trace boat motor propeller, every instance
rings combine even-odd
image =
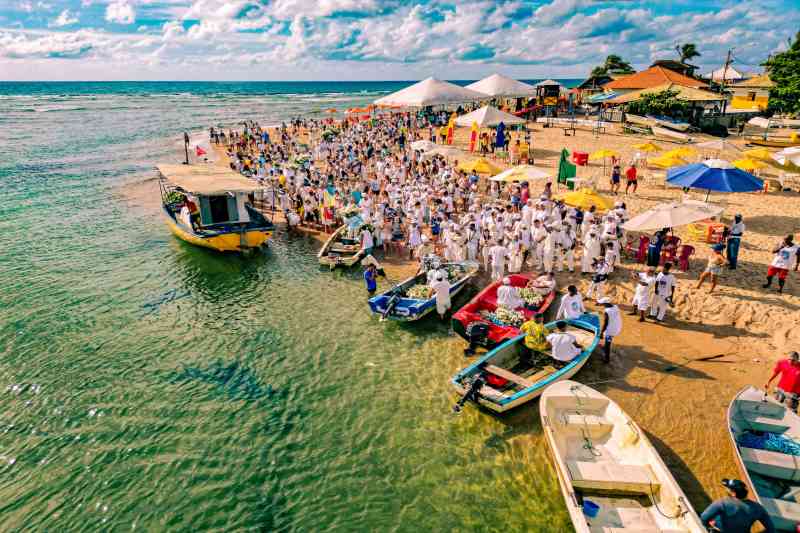
[[[483,373],[479,373],[469,382],[465,382],[466,388],[465,386],[466,392],[453,407],[453,412],[458,415],[462,410],[467,401],[472,401],[476,402],[480,390],[486,383]]]

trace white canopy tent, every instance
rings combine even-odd
[[[722,67],[718,69],[713,71],[706,76],[710,79],[718,82],[725,81],[739,81],[745,79],[745,76],[733,67],[729,65],[726,67]]]
[[[536,87],[507,77],[499,74],[493,74],[473,84],[466,86],[466,88],[475,91],[489,95],[493,97],[507,97],[511,98],[532,96],[536,94]]]
[[[471,127],[474,121],[480,127],[491,127],[496,126],[502,122],[506,125],[525,124],[525,120],[500,110],[492,106],[486,106],[467,114],[461,116],[456,119],[456,125],[460,126]]]
[[[375,105],[388,105],[414,107],[420,107],[451,104],[458,104],[490,99],[488,95],[478,92],[447,82],[432,78],[428,78],[404,89],[375,100]]]

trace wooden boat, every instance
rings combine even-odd
[[[359,238],[352,239],[347,237],[348,225],[343,225],[332,234],[321,248],[317,255],[320,265],[329,267],[332,269],[338,266],[350,267],[356,264],[365,256],[365,251],[362,249]]]
[[[746,139],[748,144],[767,147],[784,148],[796,146],[800,146],[800,141],[794,141],[790,139],[778,139],[774,138],[770,139],[769,138],[765,139],[759,136],[760,137],[751,137]]]
[[[495,412],[504,412],[539,397],[547,386],[559,381],[570,379],[585,365],[600,340],[600,322],[596,315],[587,313],[576,319],[565,320],[568,324],[567,331],[574,335],[583,349],[579,355],[560,369],[556,369],[553,365],[554,361],[546,354],[536,358],[522,358],[525,335],[519,335],[505,342],[491,351],[474,363],[456,374],[451,381],[456,390],[462,397],[475,402]],[[555,328],[555,321],[545,325],[549,329]]]
[[[656,126],[652,126],[651,129],[654,135],[658,137],[661,137],[675,141],[685,143],[690,143],[692,138],[682,133],[665,128]]]
[[[174,235],[188,243],[222,252],[243,252],[258,248],[265,244],[274,232],[274,224],[252,206],[253,193],[261,188],[257,183],[237,173],[223,167],[212,165],[159,165],[158,169],[163,215],[168,226]],[[199,214],[187,219],[180,214],[187,199],[199,208]]]
[[[476,321],[488,324],[489,330],[485,343],[486,347],[493,347],[509,339],[520,335],[520,329],[512,325],[502,325],[486,319],[481,312],[494,312],[497,308],[496,298],[498,288],[503,284],[501,279],[487,286],[469,302],[456,312],[452,318],[452,324],[454,331],[467,340],[469,340],[466,332],[469,325]],[[536,315],[544,314],[555,298],[555,291],[551,291],[545,295],[540,303],[534,308],[527,307],[520,310],[527,321]],[[512,286],[522,288],[526,287],[532,279],[532,275],[524,274],[509,274],[509,278]]]
[[[372,312],[381,316],[381,318],[399,321],[413,321],[418,320],[436,309],[435,295],[430,289],[423,298],[408,293],[425,292],[423,288],[427,287],[427,273],[423,272],[404,281],[383,294],[370,298],[369,305]],[[450,293],[451,299],[461,292],[467,284],[476,274],[478,270],[478,264],[473,262],[467,262],[445,264],[441,267],[448,271],[450,286]]]
[[[691,124],[674,120],[664,117],[647,116],[646,118],[652,120],[654,125],[673,130],[681,132],[686,132],[691,128]]]
[[[625,121],[629,123],[634,124],[641,126],[646,126],[650,127],[655,125],[653,120],[646,117],[635,115],[626,112],[625,117]]]
[[[731,439],[736,453],[736,458],[744,479],[750,488],[750,495],[763,505],[772,519],[777,530],[795,532],[800,521],[800,456],[782,453],[776,445],[787,441],[794,442],[795,449],[800,449],[800,417],[783,405],[768,397],[766,393],[753,387],[747,387],[738,393],[728,408],[728,421]]]
[[[558,479],[576,533],[638,532],[707,533],[701,521],[672,475],[642,430],[617,404],[596,390],[573,381],[562,381],[547,388],[541,396],[540,411],[543,428],[553,459]]]

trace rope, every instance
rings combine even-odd
[[[577,408],[574,413],[581,416],[583,421],[583,426],[581,429],[581,433],[584,443],[582,447],[585,450],[595,457],[599,457],[602,456],[602,452],[595,447],[590,437],[589,427],[586,413],[582,412],[581,408],[583,404],[581,397],[577,392],[582,392],[587,399],[590,396],[586,392],[581,390],[577,385],[570,386],[570,393],[575,397]],[[565,418],[563,422],[567,422]]]
[[[655,493],[652,481],[649,482],[650,488],[650,497],[653,504],[658,513],[663,517],[670,520],[674,520],[682,517],[688,513],[688,507],[686,510],[681,504],[685,502],[682,496],[678,496],[678,513],[674,516],[669,516],[662,511],[659,506],[656,500]]]

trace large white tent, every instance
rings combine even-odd
[[[492,106],[485,106],[468,114],[460,116],[456,120],[456,125],[460,126],[471,127],[474,122],[480,127],[491,127],[496,126],[502,122],[506,125],[523,124],[527,122],[523,119],[502,111]]]
[[[526,97],[536,95],[536,87],[507,77],[499,74],[493,74],[483,79],[465,87],[466,88],[496,97]]]
[[[437,105],[456,104],[472,102],[490,99],[488,95],[447,82],[432,78],[428,78],[404,89],[375,100],[375,105],[386,105],[416,107],[421,107]]]

